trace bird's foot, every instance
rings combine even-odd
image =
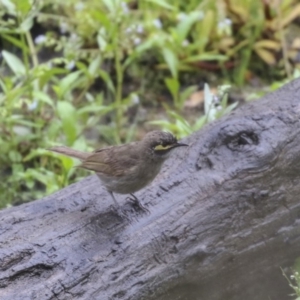
[[[150,214],[150,210],[143,205],[134,194],[129,194],[132,196],[127,198],[127,199],[131,201],[133,205],[134,206],[135,206],[139,209],[143,211],[148,214]]]
[[[121,219],[124,219],[130,222],[132,221],[130,217],[128,215],[125,209],[122,208],[117,201],[114,196],[113,192],[109,191],[108,191],[112,198],[112,201],[113,199],[115,205],[113,206],[112,207],[112,208]]]
[[[128,212],[120,206],[111,205],[111,208],[121,219],[126,220],[130,222],[132,222],[132,219],[128,216]]]

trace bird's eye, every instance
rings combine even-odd
[[[154,151],[158,151],[167,150],[173,147],[171,146],[173,145],[168,144],[170,145],[158,144],[160,145],[156,145],[154,148]]]

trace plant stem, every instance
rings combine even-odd
[[[289,63],[288,54],[288,50],[285,37],[284,36],[284,32],[282,22],[282,16],[281,11],[280,4],[279,2],[277,6],[276,4],[276,10],[279,17],[278,20],[278,29],[281,43],[282,49],[283,58],[285,70],[288,77],[290,79],[292,78],[291,69],[291,67]]]
[[[26,71],[26,75],[28,76],[30,67],[30,62],[29,64],[28,56],[25,49],[26,43],[24,35],[24,33],[20,33],[20,38],[24,47],[22,47],[22,51],[23,59]]]
[[[33,66],[36,67],[39,65],[36,49],[33,42],[32,37],[30,33],[30,32],[27,31],[25,34],[26,36],[26,38],[29,48],[32,60]]]
[[[116,89],[115,101],[116,101],[116,133],[117,142],[120,143],[120,136],[119,134],[121,130],[122,110],[122,96],[123,76],[123,69],[120,60],[121,60],[120,55],[120,54],[117,43],[117,37],[115,40],[115,65],[117,78]]]

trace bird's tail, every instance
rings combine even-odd
[[[80,159],[82,161],[86,159],[90,154],[86,152],[81,151],[66,147],[67,146],[56,146],[54,147],[46,149],[48,150],[62,154],[68,156]]]

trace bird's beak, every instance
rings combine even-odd
[[[181,143],[177,143],[172,146],[174,147],[179,147],[184,146],[188,146],[188,144]]]

